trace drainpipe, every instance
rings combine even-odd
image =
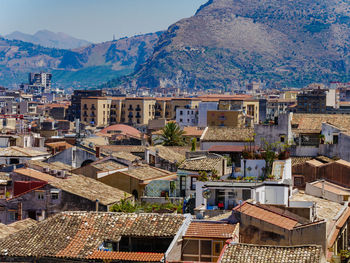
[[[99,201],[97,198],[95,203],[96,205],[96,212],[100,211],[99,210]]]
[[[246,176],[246,159],[244,159],[244,179]]]

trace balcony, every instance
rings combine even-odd
[[[141,118],[141,114],[140,116],[139,111],[136,115],[136,118]]]
[[[133,118],[133,113],[131,111],[128,116],[128,118]]]
[[[130,105],[128,109],[129,111],[133,111],[133,107]]]
[[[97,109],[93,106],[92,105],[91,110],[95,110]]]
[[[137,106],[136,111],[141,111],[141,109],[142,108],[138,107]]]

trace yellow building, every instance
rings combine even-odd
[[[296,100],[297,98],[297,94],[298,96],[299,91],[293,90],[289,90],[291,91],[285,91],[282,97],[283,99],[292,100]]]
[[[166,109],[165,116],[168,120],[172,120],[176,118],[176,109],[179,108],[197,109],[201,100],[197,98],[171,98],[173,99],[167,101],[166,104]]]
[[[124,101],[125,98],[123,97],[113,97],[111,101],[110,118],[110,124],[117,124],[121,123],[122,111],[122,105]]]
[[[207,111],[207,125],[210,126],[234,127],[242,127],[246,125],[246,120],[244,116],[241,111],[225,110],[213,110],[211,111]]]
[[[257,124],[259,123],[259,100],[244,100],[243,103],[243,113],[244,111],[247,115],[252,117],[253,118],[253,122]]]
[[[155,119],[155,108],[156,102],[155,98],[126,98],[122,104],[121,113],[121,123],[127,123],[131,125],[147,125],[149,121]]]
[[[111,98],[105,97],[90,97],[86,98],[82,98],[81,101],[81,119],[82,123],[97,127],[105,127],[109,125],[110,123],[110,118]]]
[[[218,109],[221,110],[225,110],[229,111],[230,110],[237,111],[241,110],[245,113],[253,118],[253,122],[255,123],[259,123],[259,100],[249,99],[220,99],[219,102]]]

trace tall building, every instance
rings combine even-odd
[[[52,74],[50,73],[41,72],[39,73],[29,73],[28,84],[28,89],[31,90],[38,92],[41,91],[41,93],[49,93],[51,90],[51,84]],[[36,92],[31,92],[34,93]]]
[[[72,96],[71,97],[71,105],[68,109],[68,120],[73,121],[76,119],[80,119],[81,115],[81,100],[82,98],[93,97],[101,97],[105,95],[105,92],[102,90],[74,90],[74,92]]]
[[[297,95],[297,110],[295,110],[299,113],[326,113],[326,105],[327,89],[323,89],[319,87],[315,89],[309,89],[305,90]]]

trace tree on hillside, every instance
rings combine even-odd
[[[184,142],[183,137],[184,131],[180,129],[180,128],[177,123],[173,122],[168,122],[162,129],[162,133],[160,134],[160,138],[162,142],[162,145],[167,146],[180,146],[184,145]]]

